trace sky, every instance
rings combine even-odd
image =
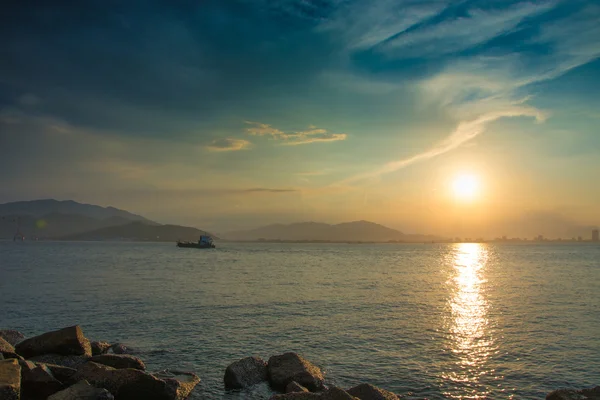
[[[600,5],[595,1],[282,0],[100,1],[56,1],[8,1],[0,15],[0,194],[0,202],[46,198],[67,199],[126,209],[162,222],[178,223],[222,232],[281,222],[370,220],[410,233],[453,235],[570,235],[600,224]],[[463,199],[452,190],[457,178],[467,175],[477,180],[477,195]]]

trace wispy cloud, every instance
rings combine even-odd
[[[327,172],[325,171],[308,171],[304,172],[299,172],[294,175],[301,176],[321,176],[327,174]]]
[[[416,163],[427,160],[451,151],[468,142],[484,132],[488,124],[504,117],[509,117],[526,116],[535,118],[539,122],[543,121],[546,117],[542,112],[534,108],[522,106],[489,113],[482,115],[476,119],[469,121],[460,122],[452,134],[426,151],[404,159],[390,162],[378,169],[343,180],[340,184],[349,184],[361,180],[379,177],[381,175],[397,171]]]
[[[251,143],[248,141],[243,139],[227,138],[220,138],[212,141],[209,145],[205,146],[206,149],[212,152],[217,152],[236,151],[243,150],[247,149],[251,147]]]
[[[310,125],[307,130],[289,133],[273,127],[271,125],[257,122],[245,121],[245,123],[252,126],[246,129],[249,134],[257,136],[270,136],[272,139],[281,140],[281,145],[299,145],[320,142],[331,142],[345,140],[348,136],[343,133],[333,133],[329,132],[325,129]]]
[[[249,188],[251,189],[246,189],[242,191],[244,192],[251,193],[255,192],[272,193],[279,193],[294,192],[298,190],[294,189],[287,189],[267,188]]]
[[[371,171],[351,177],[341,182],[345,184],[380,176],[451,151],[483,134],[490,123],[501,118],[520,117],[532,117],[539,122],[544,121],[549,113],[532,105],[533,84],[554,79],[579,66],[600,57],[600,42],[588,39],[600,35],[600,26],[596,23],[600,17],[600,6],[590,5],[550,21],[543,18],[530,22],[558,4],[555,0],[536,3],[518,3],[497,9],[470,8],[458,16],[444,16],[448,12],[440,13],[434,18],[430,16],[408,28],[376,43],[369,41],[372,50],[385,54],[386,62],[400,62],[417,59],[433,64],[443,62],[439,72],[413,82],[424,107],[440,110],[456,123],[456,128],[445,138],[424,151],[409,157],[387,163]],[[526,20],[537,29],[523,33],[521,24]],[[521,35],[517,47],[506,38],[511,34]],[[373,37],[365,30],[364,37]],[[487,46],[493,40],[497,40],[496,44]],[[467,52],[455,57],[449,55]]]

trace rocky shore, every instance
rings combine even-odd
[[[147,372],[145,363],[139,358],[129,353],[129,349],[123,344],[88,340],[79,326],[73,326],[27,338],[15,330],[0,330],[0,400],[182,400],[188,398],[201,380],[195,373],[175,369],[152,372]],[[397,400],[403,397],[387,390],[365,383],[346,389],[335,387],[327,387],[321,369],[295,352],[272,356],[266,361],[258,357],[248,357],[234,362],[226,367],[224,375],[224,388],[230,391],[244,391],[256,384],[267,383],[280,394],[271,395],[270,400]],[[600,386],[590,389],[559,389],[548,394],[545,400],[600,400]]]

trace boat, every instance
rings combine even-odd
[[[187,241],[183,242],[178,240],[177,243],[177,247],[188,248],[200,248],[198,249],[214,248],[216,247],[211,237],[209,236],[202,235],[198,241],[199,242],[191,242]]]

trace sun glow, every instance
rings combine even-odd
[[[463,174],[456,177],[452,184],[452,188],[454,195],[457,199],[465,201],[469,200],[473,200],[479,193],[480,189],[480,185],[479,181],[476,176],[467,174]]]

